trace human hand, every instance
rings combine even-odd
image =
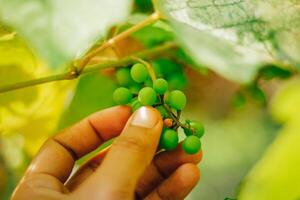
[[[202,159],[202,152],[192,155],[185,154],[180,146],[176,150],[157,153],[156,152],[163,123],[160,114],[156,109],[149,107],[142,107],[132,115],[130,107],[120,106],[100,111],[94,114],[46,141],[30,165],[27,171],[14,192],[12,200],[38,200],[42,199],[49,200],[81,200],[86,199],[90,200],[103,199],[107,200],[114,199],[126,200],[131,199],[145,199],[149,200],[172,199],[184,199],[197,183],[199,179],[199,171],[196,165]],[[102,151],[85,164],[70,178],[75,161],[95,149],[104,142],[119,135],[110,147]]]

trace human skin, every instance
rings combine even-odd
[[[139,199],[154,200],[169,199],[176,200],[184,199],[198,182],[200,175],[199,169],[196,165],[202,159],[202,152],[192,155],[188,155],[183,152],[180,146],[173,151],[157,152],[158,143],[163,124],[161,116],[156,109],[149,107],[142,107],[133,114],[129,106],[118,106],[97,112],[88,117],[71,127],[48,139],[35,157],[12,195],[13,200],[91,200],[101,199],[108,200],[116,200]],[[75,161],[100,146],[104,141],[117,137],[109,148],[102,151],[82,166],[71,176]]]

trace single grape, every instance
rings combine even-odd
[[[143,87],[145,88],[141,89],[138,95],[138,99],[142,105],[149,106],[151,106],[155,104],[156,103],[157,97],[155,91],[154,92],[153,88],[149,87]]]
[[[132,101],[130,105],[131,105],[133,112],[134,112],[140,108],[141,106],[142,108],[142,104],[136,99],[133,101]]]
[[[168,83],[165,79],[159,78],[160,79],[156,79],[153,84],[153,87],[154,89],[157,93],[162,95],[163,94],[168,90]]]
[[[136,63],[138,64],[133,65],[130,72],[131,76],[133,80],[139,83],[141,83],[147,80],[148,76],[148,72],[146,67],[144,67],[146,66],[140,63]]]
[[[184,129],[184,131],[187,136],[194,135],[198,137],[199,138],[201,138],[204,134],[204,127],[202,123],[194,121],[190,121],[189,123],[188,121],[188,126],[191,128]]]
[[[175,90],[171,92],[170,93],[167,98],[167,103],[173,108],[177,110],[181,110],[185,107],[186,103],[187,99],[186,101],[186,97],[185,95],[182,91],[178,90]]]
[[[160,140],[160,147],[164,149],[169,150],[175,149],[178,145],[179,138],[177,132],[172,129],[164,129],[161,135]]]
[[[132,98],[132,94],[127,88],[121,87],[115,90],[113,94],[113,98],[114,102],[120,105],[124,105],[130,102]]]
[[[182,147],[184,151],[188,154],[196,154],[201,148],[201,144],[200,139],[196,136],[192,135],[187,137],[186,137],[182,144]]]
[[[170,128],[173,124],[173,120],[169,118],[166,118],[166,120],[165,118],[163,122],[165,123],[163,123],[165,127]]]
[[[116,75],[117,83],[118,81],[119,85],[124,86],[128,86],[132,84],[133,83],[134,83],[133,79],[131,77],[130,73],[130,69],[128,68],[121,68],[117,70]]]

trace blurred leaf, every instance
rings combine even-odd
[[[292,72],[289,71],[289,70],[272,65],[270,65],[261,69],[259,73],[261,77],[267,80],[270,80],[274,78],[286,79],[291,77],[292,76]]]
[[[0,94],[0,132],[4,137],[15,134],[21,134],[24,140],[23,147],[28,154],[32,156],[39,148],[48,136],[52,134],[55,129],[59,117],[63,110],[66,97],[75,82],[69,81],[65,82],[57,82],[8,92]],[[37,78],[48,75],[52,72],[42,63],[37,59],[33,55],[29,49],[19,37],[14,37],[12,40],[0,41],[0,85],[4,85]]]
[[[246,97],[241,93],[243,92],[236,92],[232,98],[232,102],[231,102],[235,109],[236,108],[241,108],[245,106],[246,102]]]
[[[300,109],[299,104],[300,106],[300,82],[299,77],[298,79],[292,80],[287,83],[280,89],[278,93],[273,99],[271,105],[271,109],[273,117],[278,121],[282,123],[285,123],[296,119],[299,118]]]
[[[229,79],[240,82],[250,82],[254,77],[260,66],[272,62],[274,58],[286,61],[296,66],[300,67],[300,24],[299,15],[300,7],[299,1],[291,0],[282,1],[278,0],[232,1],[233,0],[217,1],[208,0],[204,1],[168,0],[160,0],[160,9],[172,23],[178,38],[197,63],[204,65],[219,73]]]
[[[103,0],[69,0],[65,1],[57,0],[46,0],[42,1],[36,0],[29,1],[23,0],[0,0],[0,18],[7,24],[12,26],[32,45],[39,55],[47,61],[51,67],[60,67],[76,57],[81,55],[98,39],[104,36],[108,28],[115,23],[125,19],[129,13],[129,9],[131,5],[131,0],[122,0],[124,1],[111,0],[107,1]]]
[[[266,96],[264,92],[259,86],[255,84],[252,84],[250,85],[246,88],[252,98],[257,102],[264,105],[267,101],[267,100]]]
[[[139,11],[144,12],[151,12],[153,11],[152,0],[135,0],[136,9]]]
[[[269,148],[259,163],[258,163],[245,180],[240,192],[238,200],[254,200],[258,199],[273,200],[292,200],[299,199],[300,195],[300,181],[299,183],[300,176],[300,172],[299,168],[300,164],[300,158],[299,156],[300,148],[299,144],[300,136],[299,132],[300,128],[299,104],[300,100],[300,79],[293,81],[281,89],[275,98],[271,106],[272,111],[276,118],[285,119],[285,126],[280,132],[278,137]]]
[[[99,73],[95,74],[92,74],[84,76],[80,79],[75,94],[69,107],[62,117],[59,125],[59,129],[67,127],[80,120],[92,113],[100,110],[114,105],[112,98],[112,94],[116,86],[115,82],[109,78],[104,76]]]

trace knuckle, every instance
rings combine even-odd
[[[119,147],[118,148],[126,149],[127,150],[131,150],[137,152],[142,152],[149,148],[150,144],[147,138],[138,136],[137,137],[127,136],[120,136],[120,138],[119,138],[115,141],[115,145]]]

